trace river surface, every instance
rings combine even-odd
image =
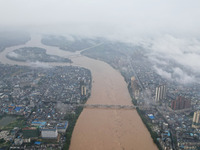
[[[71,141],[70,150],[156,150],[157,148],[152,139],[148,131],[142,122],[136,110],[114,109],[84,108],[84,109],[78,119],[73,132]],[[48,54],[52,54],[60,56],[69,58],[73,61],[72,65],[84,67],[90,69],[92,76],[92,88],[91,97],[88,99],[87,104],[97,104],[120,105],[132,105],[131,98],[128,91],[126,83],[120,73],[116,70],[106,63],[101,61],[92,59],[84,56],[80,56],[80,52],[73,53],[64,51],[54,47],[44,45],[40,42],[41,38],[39,35],[34,35],[31,40],[24,45],[17,46],[6,48],[0,55],[0,60],[2,63],[15,65],[14,64],[31,66],[38,65],[38,64],[19,62],[13,61],[6,58],[6,54],[18,48],[25,47],[25,46],[46,48]],[[62,65],[70,65],[66,63],[42,63],[42,65],[57,66]]]

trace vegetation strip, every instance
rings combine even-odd
[[[63,147],[63,150],[68,150],[70,145],[71,141],[72,134],[77,120],[83,109],[83,107],[80,107],[80,106],[76,108],[75,113],[76,114],[69,114],[65,116],[65,120],[68,120],[69,124],[69,125],[68,127],[65,135],[66,141]]]
[[[160,150],[162,150],[162,148],[158,140],[157,141],[158,136],[156,132],[153,131],[148,123],[148,120],[146,119],[144,111],[141,110],[137,107],[136,109],[138,114],[146,127],[148,130],[154,142],[157,146],[159,149]],[[132,91],[130,84],[128,84],[128,89],[130,96],[131,96],[133,105],[137,106],[135,105],[137,105],[137,100],[134,99],[131,93],[131,89]]]

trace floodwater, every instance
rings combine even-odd
[[[72,137],[71,145],[69,150],[153,150],[157,149],[156,145],[153,142],[148,131],[142,122],[136,110],[102,109],[96,108],[98,109],[85,108],[81,114],[76,124]],[[90,69],[92,73],[93,81],[92,88],[92,92],[91,96],[87,102],[87,104],[129,105],[132,105],[131,98],[128,92],[127,85],[120,73],[107,64],[101,61],[91,59],[84,57],[74,58],[73,61],[77,64],[85,67]]]
[[[71,141],[70,150],[156,150],[157,148],[152,139],[148,131],[142,122],[136,110],[114,109],[84,108],[83,112],[80,115],[76,124],[73,132]],[[79,52],[73,53],[67,52],[60,50],[56,47],[46,46],[40,43],[40,36],[34,36],[31,41],[24,45],[12,47],[5,49],[0,55],[0,60],[4,63],[12,64],[25,65],[31,66],[31,63],[22,63],[9,60],[5,57],[7,53],[14,50],[14,49],[26,46],[35,46],[47,49],[47,54],[53,54],[56,50],[56,55],[66,57],[72,59],[73,63],[72,65],[81,66],[87,68],[91,70],[93,80],[92,83],[92,90],[91,97],[88,99],[87,104],[96,104],[119,105],[132,105],[130,96],[128,92],[127,85],[120,73],[114,69],[108,64],[101,61],[81,56]],[[69,65],[65,63],[49,63],[49,65],[57,66],[60,65]]]

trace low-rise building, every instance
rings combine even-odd
[[[58,131],[57,128],[51,128],[53,129],[49,128],[43,128],[45,129],[41,129],[41,134],[42,138],[49,139],[57,139],[58,135]]]
[[[58,132],[63,133],[65,133],[68,126],[68,121],[64,122],[66,123],[61,123],[57,124],[57,128]]]

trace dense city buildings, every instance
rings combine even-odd
[[[4,132],[0,132],[0,137],[6,141],[6,143],[10,142],[11,143],[4,146],[10,146],[10,149],[18,148],[19,149],[32,149],[44,147],[49,148],[47,147],[54,148],[49,142],[45,142],[42,140],[51,139],[60,150],[66,142],[65,134],[69,124],[72,123],[67,121],[65,115],[74,114],[79,104],[84,104],[86,99],[89,97],[91,88],[91,74],[89,70],[79,67],[66,66],[64,67],[54,67],[40,68],[20,66],[12,66],[0,64],[0,102],[1,100],[0,109],[0,116],[6,119],[6,116],[12,116],[15,120],[11,124],[1,128],[13,133],[11,135]],[[34,141],[38,141],[41,144],[30,144]]]

